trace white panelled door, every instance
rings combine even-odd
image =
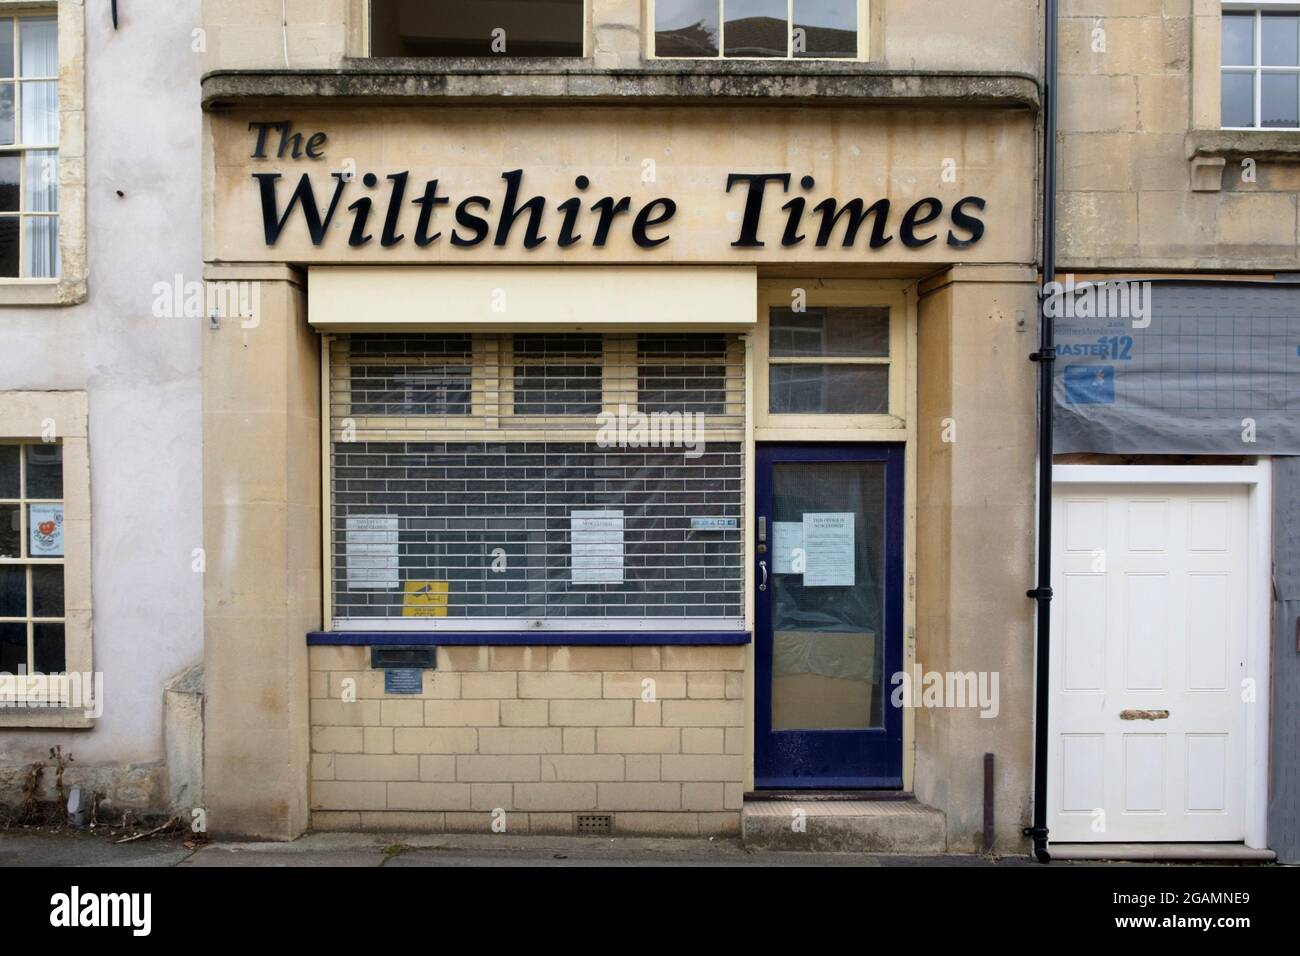
[[[1249,520],[1247,487],[1223,485],[1057,485],[1054,491],[1054,539],[1051,653],[1049,827],[1052,842],[1244,841],[1245,837],[1245,676],[1248,623],[1247,593]]]

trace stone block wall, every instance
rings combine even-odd
[[[610,814],[613,833],[675,835],[737,834],[747,759],[743,689],[744,647],[654,647],[486,646],[437,648],[437,669],[425,671],[420,695],[385,694],[383,672],[370,669],[368,647],[314,646],[311,650],[311,820],[314,830],[415,830],[481,832],[499,832],[572,833],[579,814]]]

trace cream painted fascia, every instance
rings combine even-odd
[[[58,152],[59,170],[59,238],[61,267],[58,279],[0,279],[0,306],[65,306],[83,303],[87,296],[87,244],[86,221],[84,0],[60,0],[43,3],[26,0],[0,0],[0,16],[39,15],[57,11],[59,60],[58,88],[60,135]]]
[[[0,393],[0,438],[42,442],[51,432],[63,446],[65,573],[65,668],[68,673],[93,674],[92,632],[91,533],[91,509],[88,434],[88,405],[85,391],[9,391]],[[93,726],[94,720],[81,709],[29,708],[0,708],[0,728],[34,727],[81,728]]]
[[[308,269],[309,323],[320,331],[374,331],[417,327],[447,331],[579,330],[602,331],[653,330],[745,331],[755,326],[757,277],[755,266],[700,267],[668,266],[350,267],[329,267]]]

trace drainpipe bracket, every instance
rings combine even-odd
[[[1034,352],[1029,355],[1029,360],[1035,362],[1051,362],[1055,360],[1056,356],[1056,351],[1055,347],[1047,347]]]
[[[1050,601],[1053,597],[1053,590],[1050,586],[1031,589],[1026,592],[1026,597],[1036,600],[1043,600]]]

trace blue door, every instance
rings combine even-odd
[[[755,780],[757,788],[902,788],[902,709],[890,706],[891,676],[902,671],[903,544],[903,449],[901,445],[814,445],[784,444],[757,447],[755,562],[756,602],[756,717]]]

